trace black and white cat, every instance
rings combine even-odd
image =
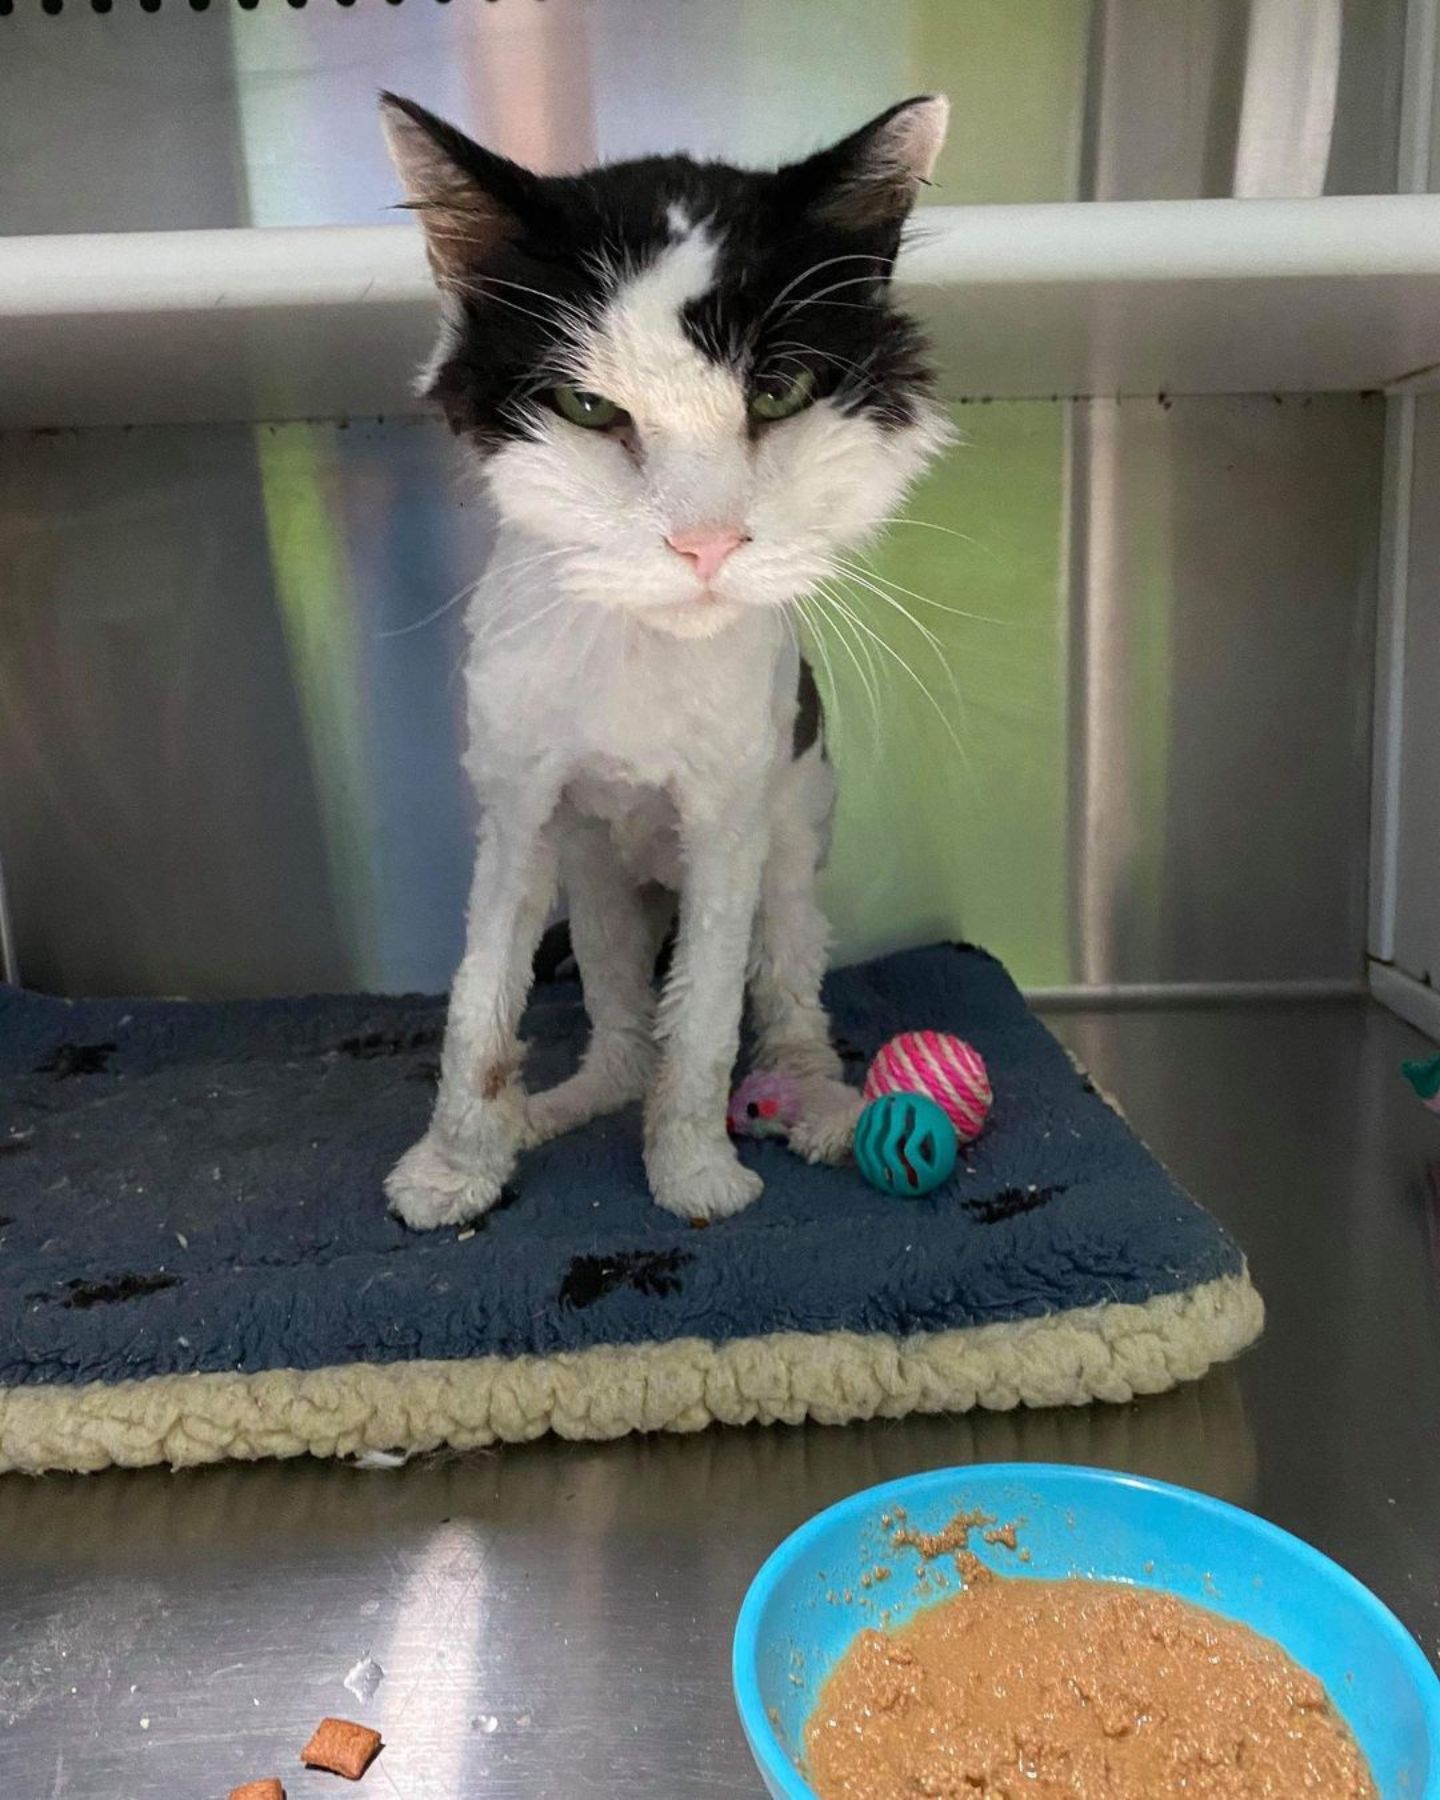
[[[643,1097],[646,1165],[654,1199],[679,1215],[706,1220],[739,1211],[762,1191],[727,1139],[726,1106],[748,981],[759,1066],[795,1076],[802,1102],[790,1145],[814,1161],[848,1152],[860,1097],[843,1083],[820,998],[828,935],[815,892],[835,797],[814,687],[798,650],[791,605],[834,570],[833,558],[875,532],[948,432],[930,400],[922,339],[891,299],[890,276],[904,221],[941,148],[949,106],[940,96],[907,100],[827,150],[770,173],[660,157],[563,177],[540,177],[485,149],[411,102],[386,96],[382,112],[393,157],[423,227],[444,313],[439,345],[422,379],[481,468],[501,521],[495,553],[470,607],[467,767],[484,809],[463,958],[453,986],[435,1115],[386,1183],[394,1212],[416,1228],[468,1221],[494,1204],[520,1150]],[[580,1072],[547,1094],[525,1094],[517,1032],[537,940],[562,884],[593,1033]],[[678,905],[678,939],[658,1006],[651,972]]]

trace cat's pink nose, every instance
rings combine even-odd
[[[745,534],[735,529],[716,527],[703,527],[669,534],[665,540],[671,549],[690,560],[700,581],[707,585],[736,548],[748,541]]]

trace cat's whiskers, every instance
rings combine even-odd
[[[938,611],[972,622],[1000,626],[1014,626],[1015,620],[980,614],[941,602],[897,583],[867,563],[852,564],[838,556],[833,559],[838,567],[861,573],[895,593],[903,594]],[[923,630],[920,622],[907,613],[915,624]]]
[[[901,524],[928,529],[950,535],[976,548],[986,550],[990,548],[973,536],[934,522],[917,519],[906,515],[893,515],[887,522],[887,526]]]
[[[490,300],[511,310],[523,317],[530,319],[548,329],[553,329],[557,321],[532,309],[521,305],[499,294],[486,292],[478,288],[466,289],[473,298]]]
[[[826,712],[837,735],[841,732],[841,722],[839,688],[825,639],[823,614],[819,608],[812,608],[809,602],[811,597],[807,595],[797,595],[791,603],[798,611],[805,624],[808,637],[822,664],[828,693],[826,697]]]
[[[873,313],[874,307],[861,302],[848,302],[841,300],[824,299],[816,301],[817,305],[841,309],[858,310],[869,313]]]
[[[835,353],[822,350],[798,340],[777,340],[772,348],[783,353],[776,360],[804,363],[809,357],[817,357],[855,373],[862,373],[862,365]],[[803,354],[784,354],[787,350]]]
[[[536,611],[523,613],[519,619],[513,621],[502,633],[477,635],[476,644],[487,656],[521,633],[538,625],[562,606],[573,603],[569,595],[561,593],[552,598]]]
[[[487,570],[487,577],[508,577],[537,564],[574,551],[579,547],[567,542],[544,547],[526,556],[519,557],[503,563],[492,564]]]
[[[842,619],[885,653],[888,658],[898,664],[921,689],[932,703],[938,705],[931,690],[908,659],[857,612],[844,591],[834,584],[839,577],[830,577],[818,584],[815,592],[837,619]]]
[[[834,561],[839,578],[866,590],[892,607],[919,633],[937,653],[943,654],[944,647],[939,636],[914,615],[909,609],[876,581],[856,566],[836,557]]]
[[[942,641],[935,631],[907,607],[897,596],[901,594],[922,601],[926,598],[894,582],[862,560],[852,561],[837,555],[833,559],[836,568],[849,580],[869,589],[900,613],[908,622],[938,650],[943,648]],[[936,602],[932,602],[938,609],[964,617],[970,616]]]
[[[879,284],[880,276],[870,275],[851,277],[822,289],[817,294],[806,294],[791,303],[780,315],[780,323],[811,305],[828,304],[840,306],[851,305],[861,310],[872,310],[862,304],[831,301],[829,296],[857,286],[875,287]]]
[[[821,260],[799,273],[776,294],[760,317],[758,324],[761,328],[769,317],[794,289],[807,279],[843,262],[857,260],[868,260],[887,265],[891,259],[874,253],[851,252]],[[873,276],[862,279],[877,279]]]
[[[968,752],[949,715],[926,683],[906,657],[854,612],[842,596],[822,581],[814,592],[838,613],[844,615],[853,626],[865,634],[885,656],[901,669],[921,694],[941,724],[958,755],[970,780],[974,784],[974,772]]]
[[[929,530],[951,536],[977,550],[998,564],[1004,559],[996,547],[972,535],[941,524],[904,515],[894,515],[887,521],[887,525],[902,525]],[[963,436],[953,441],[961,447],[968,447],[971,440]]]
[[[497,579],[495,583],[498,595],[493,604],[487,606],[482,618],[475,622],[471,634],[471,643],[477,650],[492,648],[497,640],[496,629],[508,621],[515,620],[517,630],[540,615],[535,611],[526,613],[524,609],[533,596],[528,587],[508,585]],[[511,576],[571,552],[572,546],[560,545],[490,570],[477,587],[490,583],[491,577]],[[562,589],[553,596],[553,605],[569,597]]]
[[[962,718],[966,710],[966,701],[943,641],[888,590],[893,584],[866,565],[856,566],[836,556],[835,562],[841,580],[854,584],[886,602],[926,639],[946,677],[947,684]],[[911,593],[908,589],[898,588],[898,592]],[[911,595],[918,600],[924,596]]]
[[[852,371],[842,378],[834,396],[835,400],[843,404],[852,398],[859,398],[870,386],[875,353],[872,351],[866,355],[861,363],[852,365]],[[827,302],[826,304],[844,304]]]
[[[506,607],[524,602],[530,595],[530,589],[513,579],[572,552],[572,546],[566,544],[549,548],[500,566],[493,565],[488,569],[480,584],[493,589],[499,603]]]
[[[829,616],[833,619],[837,641],[855,668],[870,707],[874,749],[879,752],[882,736],[882,721],[879,686],[879,673],[873,653],[865,639],[852,627],[847,631],[844,627],[849,619],[848,614],[838,611]],[[857,646],[864,658],[864,666],[856,652]]]
[[[943,642],[895,598],[873,583],[843,569],[837,579],[885,601],[904,617],[925,639],[943,675],[956,709],[963,722],[967,711],[966,700]],[[864,607],[858,593],[849,595],[856,607]]]
[[[418,620],[400,627],[383,630],[372,634],[372,641],[384,642],[411,634],[434,622],[471,596],[480,585],[479,581],[471,581],[445,602]]]
[[[515,617],[522,609],[524,595],[510,594],[492,605],[487,604],[482,618],[477,622],[473,622],[470,637],[471,648],[477,650],[482,648],[493,635],[498,626]]]
[[[587,329],[591,322],[583,310],[572,301],[526,284],[492,275],[481,274],[473,281],[462,285],[461,290],[478,299],[493,298],[542,323],[551,325],[559,319],[577,331]],[[545,301],[548,311],[544,314],[524,308],[492,291],[501,286]]]

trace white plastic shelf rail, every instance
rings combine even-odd
[[[1418,389],[1440,385],[1440,195],[1093,203],[924,209],[900,275],[935,339],[947,392],[953,399]],[[406,225],[0,238],[0,428],[333,418],[417,411],[408,382],[430,343],[435,307],[417,231]]]

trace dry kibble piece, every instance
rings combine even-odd
[[[233,1789],[229,1796],[229,1800],[286,1800],[282,1784],[278,1779],[270,1778],[253,1781]]]
[[[303,1765],[335,1773],[351,1781],[359,1780],[382,1747],[380,1734],[360,1724],[334,1718],[324,1718],[300,1754]]]

